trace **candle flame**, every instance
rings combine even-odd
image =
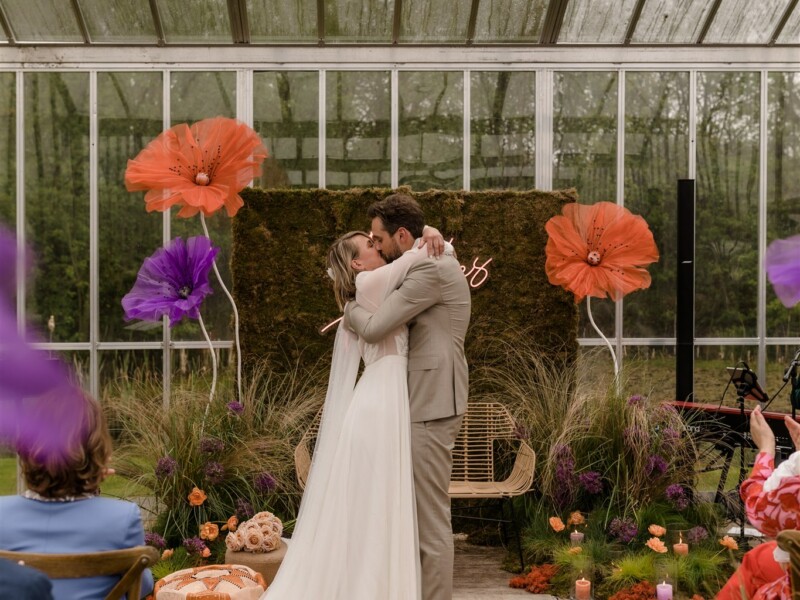
[[[682,533],[679,533],[679,543],[683,544],[682,537]]]

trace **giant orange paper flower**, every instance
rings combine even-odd
[[[208,217],[224,206],[232,218],[244,203],[238,193],[254,178],[261,174],[261,164],[267,155],[267,150],[253,129],[238,121],[222,116],[195,122],[191,127],[185,123],[174,126],[161,134],[144,148],[135,159],[128,161],[125,177],[127,191],[148,190],[145,199],[147,211],[163,211],[174,205],[180,206],[179,217],[191,217],[201,212]]]
[[[587,296],[602,298],[609,296],[616,301],[631,291],[648,288],[652,279],[644,267],[658,260],[659,254],[649,227],[642,217],[634,215],[625,208],[609,202],[600,202],[592,205],[568,204],[563,207],[562,214],[551,218],[545,226],[549,237],[546,247],[546,272],[551,283],[573,292],[576,304]]]

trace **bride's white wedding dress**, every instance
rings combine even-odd
[[[337,331],[328,390],[318,439],[307,484],[292,539],[276,578],[262,598],[266,600],[417,600],[421,597],[417,527],[410,444],[410,424],[407,377],[408,331],[405,325],[377,344],[367,344],[340,325]],[[359,273],[356,280],[358,304],[374,312],[387,296],[399,286],[411,265],[428,257],[425,248],[407,252],[392,263],[373,271]],[[355,385],[360,358],[364,359],[365,367],[359,382]]]

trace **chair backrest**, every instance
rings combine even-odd
[[[800,531],[794,530],[786,530],[779,533],[777,537],[777,543],[780,548],[789,553],[790,557],[790,566],[789,570],[792,589],[792,596],[793,600],[800,600]]]
[[[518,439],[515,434],[516,426],[514,421],[506,407],[498,402],[469,403],[453,450],[453,464],[451,482],[495,482],[496,441],[509,441]]]
[[[303,490],[306,484],[312,460],[312,455],[318,434],[323,410],[324,409],[320,408],[309,427],[303,435],[295,450],[294,456],[296,473],[299,486]]]
[[[0,550],[0,557],[40,570],[52,579],[65,579],[117,575],[123,576],[107,595],[105,600],[118,600],[126,594],[129,599],[138,600],[141,594],[141,576],[144,569],[156,562],[159,558],[158,550],[150,546],[140,546],[127,549],[79,554],[54,554],[15,552]]]

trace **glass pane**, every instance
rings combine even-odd
[[[370,186],[387,186],[391,185],[390,138],[390,76],[388,72],[352,72],[328,71],[326,81],[326,187],[333,189]]]
[[[661,401],[671,401],[675,399],[676,384],[675,361],[675,346],[624,346],[623,351],[623,364],[625,376],[630,393],[646,395],[653,399]]]
[[[394,13],[394,0],[339,0],[335,2],[326,2],[325,21],[325,41],[342,42],[390,42],[392,38],[392,33]]]
[[[25,162],[26,226],[28,239],[33,245],[37,259],[34,286],[28,293],[28,321],[53,341],[66,342],[89,341],[89,73],[25,73]],[[48,335],[47,324],[51,315],[56,326]]]
[[[791,15],[777,39],[777,43],[782,44],[796,44],[800,43],[800,8],[796,5]]]
[[[166,41],[170,43],[196,43],[200,44],[215,43],[232,43],[232,35],[227,4],[225,0],[193,0],[189,8],[184,0],[158,0],[158,6]]]
[[[686,44],[693,43],[697,38],[711,8],[713,4],[705,0],[663,0],[658,2],[645,2],[632,39],[633,43],[655,43]]]
[[[0,73],[0,221],[13,230],[16,216],[16,77],[14,72]]]
[[[39,41],[54,42],[84,42],[70,2],[62,0],[2,0],[1,4],[4,9],[12,30],[18,42],[35,42]]]
[[[619,43],[624,41],[625,34],[632,15],[636,0],[572,0],[567,5],[562,27],[557,42],[562,43]]]
[[[482,0],[479,5],[476,22],[474,40],[481,42],[538,42],[540,37],[548,4],[547,0]]]
[[[767,230],[768,242],[798,234],[798,223],[800,219],[800,73],[793,72],[781,73],[769,73],[768,86],[768,126],[767,175]],[[767,288],[766,336],[770,337],[797,336],[800,329],[800,305],[788,310],[776,297],[772,286],[768,281]]]
[[[471,189],[530,189],[535,187],[535,72],[473,72],[471,82]]]
[[[743,360],[754,370],[758,359],[758,346],[708,346],[702,345],[695,348],[694,389],[694,401],[703,403],[720,404],[724,406],[737,407],[736,389],[732,383],[729,387],[730,374],[726,371],[726,367],[734,367]],[[753,408],[754,404],[746,407]],[[759,383],[765,383],[759,379]]]
[[[284,71],[280,72],[254,72],[254,128],[262,138],[270,154],[264,164],[263,173],[258,185],[267,188],[296,187],[318,187],[319,132],[318,128],[319,112],[318,92],[319,78],[317,72]]]
[[[759,101],[759,73],[699,73],[697,80],[698,95],[697,108],[696,267],[696,335],[703,337],[756,336],[756,319],[758,263],[757,240],[758,219]]]
[[[185,122],[190,123],[219,115],[232,118],[236,117],[236,76],[234,72],[172,72],[171,77],[171,124]],[[231,328],[232,312],[229,301],[212,271],[210,275],[211,286],[214,293],[206,298],[201,311],[204,323],[212,339],[232,339],[233,333]],[[216,263],[227,288],[231,289],[230,261],[231,239],[231,225],[227,213],[223,210],[206,220],[211,240],[221,249],[216,258]],[[173,212],[172,227],[172,238],[179,236],[186,238],[204,234],[198,215],[190,219],[176,218]],[[204,340],[198,322],[186,319],[181,325],[177,325],[172,329],[174,340]]]
[[[791,413],[791,400],[790,395],[791,383],[778,395],[777,391],[783,383],[782,378],[784,373],[798,350],[797,346],[785,344],[766,347],[766,385],[762,384],[764,388],[774,400],[769,404],[769,411]]]
[[[617,74],[613,72],[556,72],[554,76],[554,170],[553,189],[577,188],[581,203],[590,204],[599,201],[616,201],[617,96]],[[610,300],[594,300],[591,305],[594,319],[606,336],[614,336],[614,303]],[[586,302],[580,305],[581,320],[578,337],[598,337],[586,316]]]
[[[751,44],[764,44],[768,43],[773,32],[788,5],[791,0],[762,0],[755,2],[748,0],[722,0],[720,7],[712,23],[704,41],[708,43],[717,43],[734,44],[738,43]]]
[[[99,385],[100,395],[103,405],[112,400],[128,397],[134,398],[151,397],[161,397],[163,393],[163,375],[162,354],[161,350],[127,350],[111,351],[105,350],[98,353],[99,366]]]
[[[140,43],[154,44],[157,40],[152,13],[147,0],[112,0],[80,0],[81,9],[89,31],[92,42],[127,43],[127,44]]]
[[[317,0],[294,0],[290,2],[286,1],[266,0],[247,0],[247,11],[251,41],[257,43],[271,42],[316,41],[318,37],[317,32]]]
[[[432,43],[451,42],[465,42],[472,0],[403,0],[402,7],[400,42]]]
[[[99,298],[100,340],[108,341],[161,340],[162,331],[159,325],[146,330],[127,328],[120,300],[132,287],[143,261],[162,245],[162,216],[160,212],[146,213],[143,192],[130,193],[125,190],[124,175],[128,159],[134,158],[162,129],[162,106],[163,94],[161,73],[145,72],[121,72],[117,73],[98,73],[98,111],[99,133],[98,147],[99,165],[98,173],[99,209]]]
[[[627,72],[625,87],[626,98],[625,131],[625,205],[635,214],[641,215],[648,223],[658,246],[660,260],[647,268],[653,280],[649,289],[627,295],[623,304],[623,329],[625,337],[670,337],[675,335],[674,329],[677,241],[676,203],[678,178],[688,178],[689,123],[689,73],[663,72]]]
[[[441,189],[462,189],[463,182],[463,72],[399,72],[399,184],[411,186],[414,190]]]
[[[211,388],[213,369],[210,349],[173,349],[171,353],[172,365],[172,386],[174,391],[182,390],[198,396],[207,396]],[[215,401],[220,401],[224,398],[235,398],[235,375],[236,371],[235,352],[227,349],[216,349],[218,373],[217,387],[215,393]]]

